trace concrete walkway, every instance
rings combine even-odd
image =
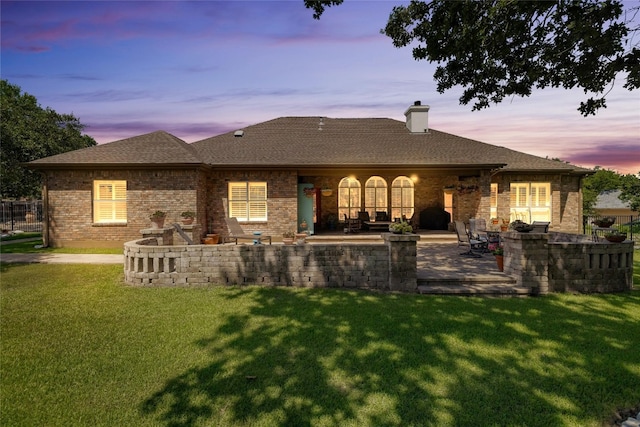
[[[124,255],[106,254],[56,254],[50,253],[36,254],[26,253],[6,254],[2,253],[0,256],[0,262],[13,263],[35,263],[66,264],[124,264]]]

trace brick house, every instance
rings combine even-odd
[[[581,231],[582,205],[581,181],[589,170],[438,131],[428,127],[429,107],[416,102],[405,111],[406,122],[383,118],[339,119],[324,117],[283,117],[189,144],[163,130],[33,161],[28,166],[42,172],[44,179],[45,243],[51,246],[115,246],[140,237],[140,230],[150,226],[149,215],[156,210],[167,211],[169,223],[178,221],[182,211],[195,210],[202,233],[228,234],[225,217],[236,216],[246,232],[259,231],[275,236],[306,223],[309,231],[319,234],[339,225],[335,223],[346,217],[357,217],[360,211],[388,213],[389,218],[419,216],[421,228],[429,228],[428,212],[446,211],[451,219],[498,218],[551,221],[550,230],[577,233]]]

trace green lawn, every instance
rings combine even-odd
[[[551,295],[542,298],[492,299],[386,294],[355,291],[249,287],[179,288],[133,288],[122,285],[122,266],[44,265],[2,265],[0,312],[2,343],[0,350],[1,424],[9,426],[49,425],[54,426],[185,426],[197,425],[236,426],[451,426],[474,425],[526,426],[599,426],[617,410],[640,404],[640,287],[629,293],[610,295]],[[640,258],[636,257],[635,279],[640,279]]]

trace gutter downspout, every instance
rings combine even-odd
[[[48,174],[44,172],[42,193],[43,213],[42,223],[43,229],[42,235],[43,243],[43,247],[49,247],[49,221],[48,198]]]

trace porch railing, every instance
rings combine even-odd
[[[592,215],[592,216],[583,216],[583,234],[591,235],[594,227],[597,227],[592,223],[597,220],[609,217],[615,218],[615,221],[611,228],[619,231],[622,233],[626,233],[628,239],[635,241],[638,245],[640,242],[640,215]]]

